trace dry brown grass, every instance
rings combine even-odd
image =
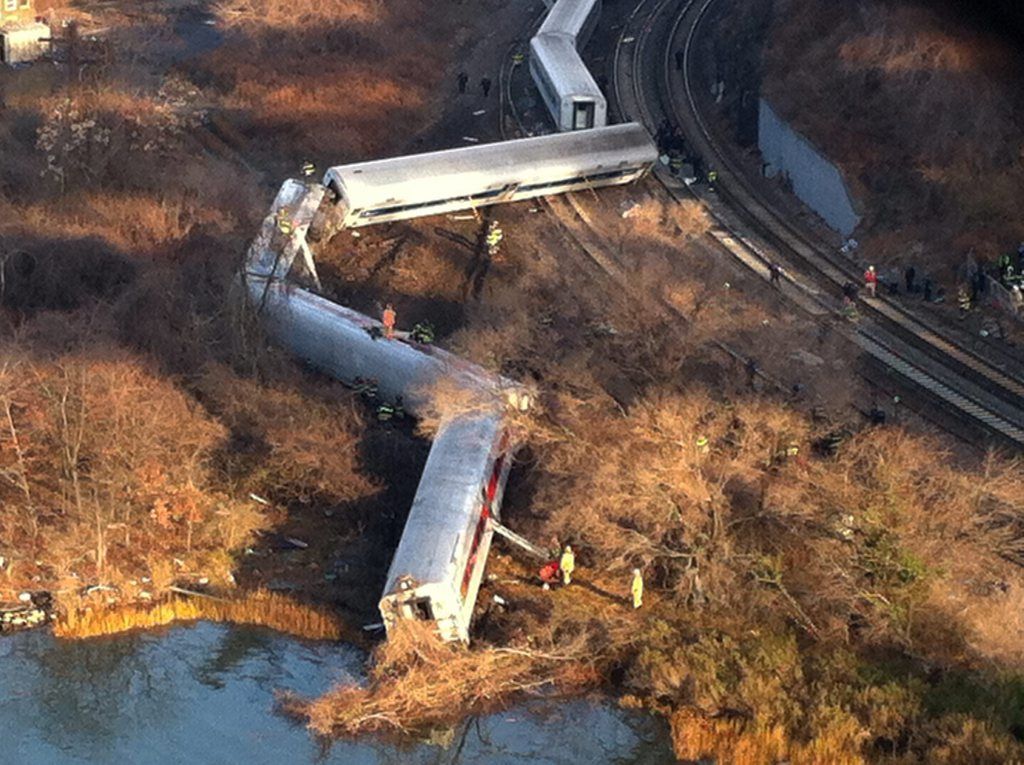
[[[682,760],[698,760],[713,759],[717,765],[760,765],[785,761],[795,765],[863,765],[866,761],[859,752],[865,734],[853,720],[846,720],[844,728],[830,731],[806,744],[793,741],[783,727],[777,726],[766,729],[754,729],[742,722],[719,719],[709,719],[690,710],[682,710],[670,716],[673,746],[676,756]]]
[[[848,40],[839,48],[839,58],[843,66],[852,69],[879,69],[888,73],[941,72],[967,72],[976,71],[988,63],[988,53],[982,41],[968,37],[961,29],[956,32],[934,28],[932,18],[925,12],[908,8],[902,8],[885,17],[882,28],[876,28],[871,33]]]
[[[181,622],[208,621],[266,627],[282,633],[306,639],[335,641],[353,637],[346,625],[335,615],[323,609],[297,602],[285,596],[265,591],[256,591],[237,598],[226,599],[199,597],[175,597],[158,603],[148,604],[143,603],[104,609],[73,610],[54,623],[54,634],[61,639],[87,639],[141,629],[151,629]]]
[[[229,25],[247,27],[251,26],[303,30],[329,23],[373,23],[379,21],[388,8],[382,0],[300,0],[296,2],[283,3],[278,0],[224,0],[215,5],[214,12]]]
[[[415,135],[415,126],[428,124],[437,110],[436,92],[445,66],[442,47],[434,43],[443,18],[416,4],[386,4],[372,0],[331,0],[325,3],[305,2],[298,7],[260,0],[222,3],[218,11],[232,29],[227,42],[203,61],[204,71],[224,88],[217,101],[233,114],[240,115],[244,131],[263,137],[278,135],[290,144],[290,150],[334,162],[347,158],[369,157],[395,151],[398,136],[380,127],[402,125],[401,137]],[[268,55],[274,57],[274,68],[264,66]]]
[[[51,203],[39,203],[22,206],[3,205],[8,222],[8,233],[17,233],[25,237],[43,231],[52,237],[74,239],[96,237],[108,246],[122,252],[142,256],[153,253],[166,245],[181,241],[199,226],[207,226],[214,230],[230,229],[233,223],[224,210],[211,206],[200,206],[187,199],[143,195],[136,192],[120,193],[96,192],[80,194],[56,211]]]
[[[281,501],[296,499],[308,501],[311,496],[330,497],[332,502],[349,502],[370,496],[380,488],[366,475],[358,451],[359,436],[365,425],[361,405],[347,394],[327,385],[290,390],[270,389],[252,380],[239,379],[227,366],[210,363],[196,384],[206,404],[233,433],[236,439],[252,445],[229,458],[233,463],[228,469],[245,475],[248,485],[270,492]]]
[[[620,223],[624,235],[649,240],[654,240],[672,247],[683,247],[687,240],[697,238],[706,234],[711,225],[711,219],[704,205],[696,200],[684,200],[678,203],[666,206],[652,198],[646,198],[630,211],[629,216]]]

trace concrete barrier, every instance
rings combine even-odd
[[[759,113],[759,145],[765,164],[765,173],[769,178],[783,173],[791,182],[794,193],[832,228],[845,237],[849,237],[860,222],[854,201],[839,170],[803,136],[794,130],[778,115],[767,101],[761,98]]]

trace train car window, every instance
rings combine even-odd
[[[432,609],[430,598],[421,598],[408,602],[411,617],[418,620],[425,621],[433,621],[434,617]]]
[[[490,516],[490,510],[489,505],[485,503],[482,507],[481,514],[476,527],[472,541],[460,589],[460,594],[463,601],[467,597],[470,583],[477,559],[477,553],[488,524]]]
[[[523,185],[519,187],[519,191],[533,191],[577,184],[590,183],[599,181],[625,177],[640,172],[643,168],[633,167],[627,168],[584,176],[580,176],[549,182]]]
[[[560,97],[544,66],[539,64],[534,68],[538,75],[536,79],[543,97],[551,109],[557,110],[560,103]]]
[[[466,197],[471,200],[478,200],[494,198],[501,195],[509,189],[509,186],[489,190]]]
[[[552,188],[578,183],[582,183],[588,179],[584,176],[578,176],[573,178],[561,179],[555,181],[532,184],[528,184],[520,186],[520,191],[528,191]]]
[[[428,202],[418,203],[406,205],[399,205],[367,210],[361,213],[360,218],[373,218],[400,213],[412,210],[420,209],[444,203],[443,201],[430,201]]]
[[[595,105],[594,102],[574,102],[574,107],[573,128],[577,130],[593,128],[594,124]]]
[[[631,168],[627,168],[588,176],[587,180],[591,182],[596,181],[622,177],[638,172],[640,168]]]
[[[360,213],[359,217],[368,219],[391,215],[399,214],[413,210],[420,210],[432,207],[439,207],[464,200],[477,201],[496,198],[506,192],[511,187],[505,186],[495,189],[490,189],[470,195],[449,198],[405,205],[399,205],[367,210]]]
[[[335,203],[340,203],[343,199],[343,195],[341,189],[341,185],[336,178],[330,177],[326,184],[328,191],[331,195]]]

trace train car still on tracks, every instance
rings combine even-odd
[[[833,248],[799,229],[762,197],[749,181],[728,147],[715,136],[705,115],[706,106],[696,78],[699,43],[708,17],[719,0],[640,0],[620,32],[614,55],[614,105],[621,119],[636,120],[654,132],[666,123],[680,130],[690,151],[718,173],[714,192],[702,185],[688,186],[661,169],[655,175],[675,199],[699,197],[716,223],[709,234],[718,246],[766,278],[769,263],[786,265],[787,295],[812,314],[835,316],[843,284],[860,280],[850,263],[840,261]],[[874,362],[883,366],[908,389],[938,404],[939,417],[953,417],[995,437],[997,443],[1017,448],[1024,447],[1024,384],[1010,371],[1011,364],[993,363],[989,354],[1003,362],[1001,349],[993,346],[984,357],[956,338],[926,326],[921,319],[899,304],[881,297],[860,301],[863,319],[844,328],[849,339]]]

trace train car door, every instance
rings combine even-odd
[[[595,110],[595,104],[591,101],[573,102],[573,130],[579,130],[594,128]]]

